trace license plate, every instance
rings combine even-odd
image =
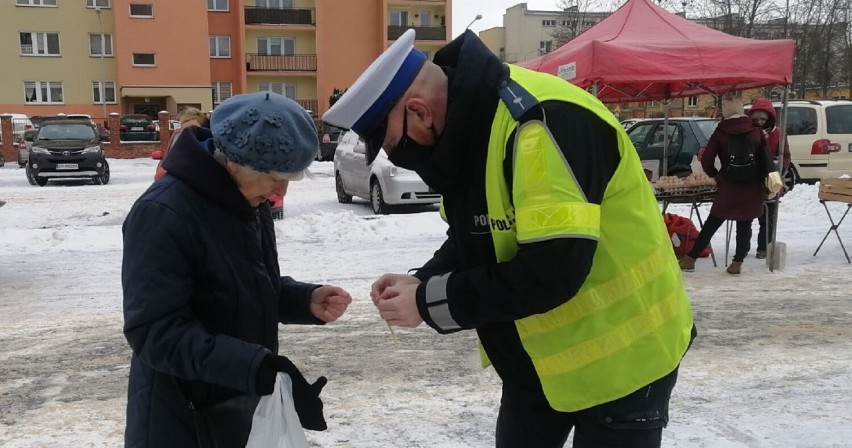
[[[60,170],[74,170],[78,169],[78,164],[62,163],[61,164],[57,164],[57,169]]]
[[[131,127],[131,131],[141,131],[144,129],[141,127]]]

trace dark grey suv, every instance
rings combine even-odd
[[[109,167],[97,131],[91,123],[83,121],[56,120],[43,122],[33,142],[26,168],[26,174],[30,184],[44,186],[50,180],[60,178],[89,178],[97,185],[108,183],[110,176]]]
[[[710,137],[718,124],[718,120],[711,118],[696,117],[688,118],[677,117],[668,119],[668,129],[664,128],[664,118],[647,119],[637,122],[627,130],[628,136],[636,149],[642,161],[651,160],[659,161],[660,171],[659,176],[667,175],[684,177],[691,173],[691,164],[693,156],[699,155],[706,146]],[[667,173],[662,173],[665,134],[668,133],[667,166]]]

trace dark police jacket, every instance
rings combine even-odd
[[[130,447],[196,447],[196,435],[188,400],[202,408],[242,394],[254,394],[258,366],[264,355],[278,351],[278,323],[323,323],[312,316],[308,308],[311,293],[317,286],[280,276],[273,222],[268,204],[254,208],[246,201],[223,166],[214,160],[205,141],[211,137],[209,130],[193,127],[183,131],[163,164],[169,173],[154,184],[136,201],[123,224],[124,246],[122,276],[124,303],[124,333],[133,351],[129,379],[125,446]]]

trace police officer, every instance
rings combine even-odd
[[[414,275],[385,274],[372,285],[371,296],[382,317],[391,325],[414,327],[424,321],[441,334],[475,328],[481,341],[483,365],[493,365],[504,384],[496,431],[497,447],[561,447],[575,428],[574,447],[658,447],[668,418],[668,404],[680,362],[694,335],[692,311],[660,212],[634,148],[614,116],[596,98],[556,77],[501,63],[470,30],[437,52],[432,63],[413,47],[416,32],[409,30],[373,62],[323,118],[328,124],[355,130],[366,143],[368,164],[383,147],[392,163],[415,171],[442,196],[449,238]]]

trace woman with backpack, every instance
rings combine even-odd
[[[764,181],[769,171],[768,167],[771,162],[768,155],[766,139],[762,131],[754,126],[749,118],[744,113],[742,101],[737,97],[726,97],[722,99],[721,109],[723,118],[710,138],[701,160],[702,167],[706,174],[716,180],[717,192],[708,217],[703,226],[693,247],[688,254],[680,260],[680,266],[683,271],[694,271],[695,262],[702,250],[708,246],[713,236],[726,220],[736,221],[736,247],[732,263],[727,268],[728,273],[736,275],[740,274],[743,261],[750,249],[753,220],[763,214],[763,203],[766,196],[764,192]],[[722,168],[716,170],[715,161],[718,156]]]
[[[777,168],[783,165],[783,173],[790,169],[791,161],[791,155],[789,147],[789,143],[785,137],[783,157],[779,156],[781,145],[780,139],[781,129],[776,124],[776,113],[771,101],[766,98],[758,98],[753,104],[748,113],[754,125],[763,131],[766,137],[769,154]],[[765,212],[758,217],[759,226],[756,256],[757,259],[765,259],[767,255],[767,244],[774,235],[777,202],[768,200]],[[779,194],[783,196],[783,188]]]

